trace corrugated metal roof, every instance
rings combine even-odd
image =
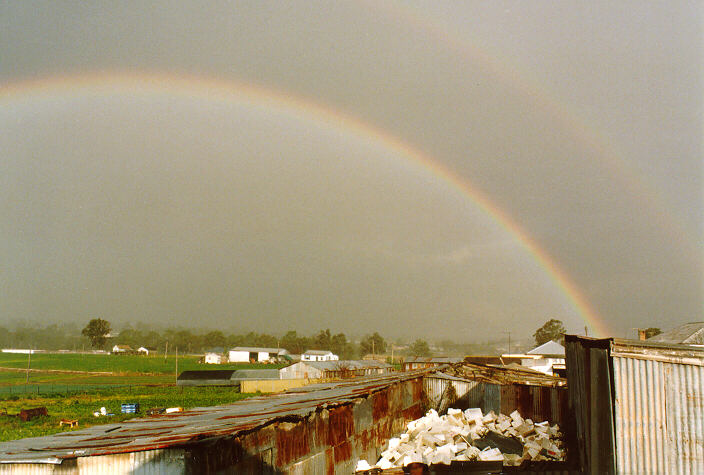
[[[334,354],[330,351],[324,350],[308,350],[303,354],[308,355],[330,355]]]
[[[322,371],[339,371],[350,370],[365,369],[388,368],[392,368],[392,365],[386,363],[374,361],[354,360],[333,360],[331,361],[304,361],[294,364],[301,365],[307,365]]]
[[[704,345],[704,322],[690,322],[652,337],[645,341],[650,342],[661,342],[679,344],[700,344]]]
[[[42,437],[22,439],[0,444],[0,463],[60,463],[64,459],[78,457],[132,452],[176,447],[214,437],[230,436],[254,429],[276,421],[293,417],[304,417],[320,408],[342,405],[399,382],[417,378],[427,371],[421,370],[374,377],[360,378],[349,381],[312,385],[284,393],[252,398],[227,405],[196,408],[182,412],[135,419]]]
[[[412,357],[404,360],[404,363],[427,363],[442,364],[457,363],[463,361],[463,358],[459,357]]]
[[[235,370],[187,370],[189,371],[184,371],[178,376],[177,380],[181,381],[186,380],[216,380],[220,379],[225,380],[230,380]]]
[[[288,351],[282,348],[277,348],[255,347],[235,347],[228,351],[238,351],[255,352],[280,353],[288,353]]]
[[[238,370],[234,371],[231,377],[232,380],[259,380],[280,379],[280,373],[278,369],[246,369],[244,370]]]
[[[549,341],[527,352],[527,354],[546,355],[565,355],[565,347],[557,342],[553,341]]]
[[[567,382],[564,378],[549,375],[526,368],[518,366],[486,365],[465,362],[443,368],[443,372],[457,377],[494,384],[521,384],[554,387],[566,386]]]

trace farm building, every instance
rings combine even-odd
[[[203,370],[185,371],[180,374],[177,379],[177,385],[182,386],[239,386],[243,380],[276,380],[280,379],[279,371],[275,369],[247,369],[245,370]]]
[[[335,361],[302,361],[281,369],[280,371],[281,379],[319,379],[348,378],[358,376],[387,374],[394,370],[392,366],[386,363],[370,361],[346,360],[339,360]]]
[[[334,354],[330,351],[324,350],[309,350],[301,355],[301,361],[334,361],[339,360],[339,356]]]
[[[133,352],[133,349],[128,345],[121,345],[117,344],[113,346],[112,351],[113,354],[128,354]]]
[[[139,347],[136,351],[137,354],[144,355],[148,355],[155,349],[151,348],[151,349],[147,347],[141,346],[143,347]]]
[[[206,370],[202,371],[198,370],[183,371],[177,378],[177,386],[235,386],[236,384],[231,378],[235,370]]]
[[[206,364],[221,364],[225,362],[225,357],[221,354],[209,352],[205,354],[203,358],[203,362]]]
[[[282,348],[271,348],[249,347],[235,347],[229,351],[228,356],[229,362],[273,362],[284,358],[289,352]]]

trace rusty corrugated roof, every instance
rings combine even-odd
[[[421,370],[374,377],[360,378],[350,381],[312,385],[280,394],[252,398],[226,405],[196,408],[182,412],[135,419],[117,423],[90,427],[85,429],[42,437],[22,439],[0,444],[0,463],[60,463],[64,459],[77,457],[132,452],[180,446],[208,438],[235,435],[285,418],[304,417],[320,408],[345,404],[384,388],[395,383],[422,376],[428,370]]]
[[[555,387],[566,386],[567,382],[566,379],[556,376],[547,375],[528,368],[521,367],[517,365],[496,365],[490,364],[486,365],[474,363],[465,362],[441,368],[442,371],[453,376],[471,380],[500,385],[507,384],[519,384]]]

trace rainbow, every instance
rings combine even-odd
[[[123,90],[130,93],[155,92],[207,99],[213,101],[248,102],[279,111],[283,110],[316,123],[323,123],[339,129],[380,143],[384,148],[421,166],[460,192],[509,233],[522,245],[568,299],[595,336],[606,336],[612,333],[577,286],[544,249],[533,239],[505,212],[496,205],[482,192],[465,179],[455,174],[448,168],[426,153],[385,131],[351,116],[304,98],[257,86],[229,80],[159,73],[96,72],[77,75],[59,76],[0,85],[0,105],[32,98],[52,98],[62,94],[85,94],[89,91],[98,92],[113,92]]]
[[[520,94],[522,98],[548,114],[578,141],[594,153],[595,158],[600,159],[600,165],[609,171],[610,175],[619,179],[625,190],[648,207],[645,207],[678,244],[684,247],[690,255],[702,255],[701,236],[679,217],[673,215],[672,209],[666,197],[646,176],[637,174],[633,166],[629,165],[615,146],[606,139],[603,134],[598,133],[596,128],[587,123],[567,107],[565,101],[558,100],[535,81],[530,79],[530,74],[500,61],[501,55],[488,50],[486,45],[479,46],[475,40],[462,38],[469,32],[463,31],[462,36],[446,24],[432,17],[420,7],[409,3],[391,0],[386,2],[362,1],[370,9],[378,13],[386,14],[388,18],[410,26],[423,34],[434,38],[439,43],[462,59],[473,65],[479,65],[487,72]]]

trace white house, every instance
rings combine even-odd
[[[222,364],[224,361],[224,356],[220,354],[210,352],[205,354],[204,359],[204,363],[209,364]]]
[[[334,354],[330,351],[324,350],[309,350],[301,355],[301,361],[334,361],[339,360],[339,356]]]
[[[565,347],[554,341],[550,341],[527,352],[525,356],[529,357],[521,360],[521,365],[548,374],[553,375],[553,369],[564,368],[565,362]]]
[[[148,348],[144,347],[140,347],[136,350],[137,354],[140,354],[149,355],[150,350]]]
[[[113,354],[127,353],[131,353],[132,352],[132,348],[128,345],[117,345],[117,344],[113,346],[112,351]]]
[[[272,362],[290,354],[287,350],[280,348],[240,347],[235,347],[229,351],[228,356],[229,362]]]

